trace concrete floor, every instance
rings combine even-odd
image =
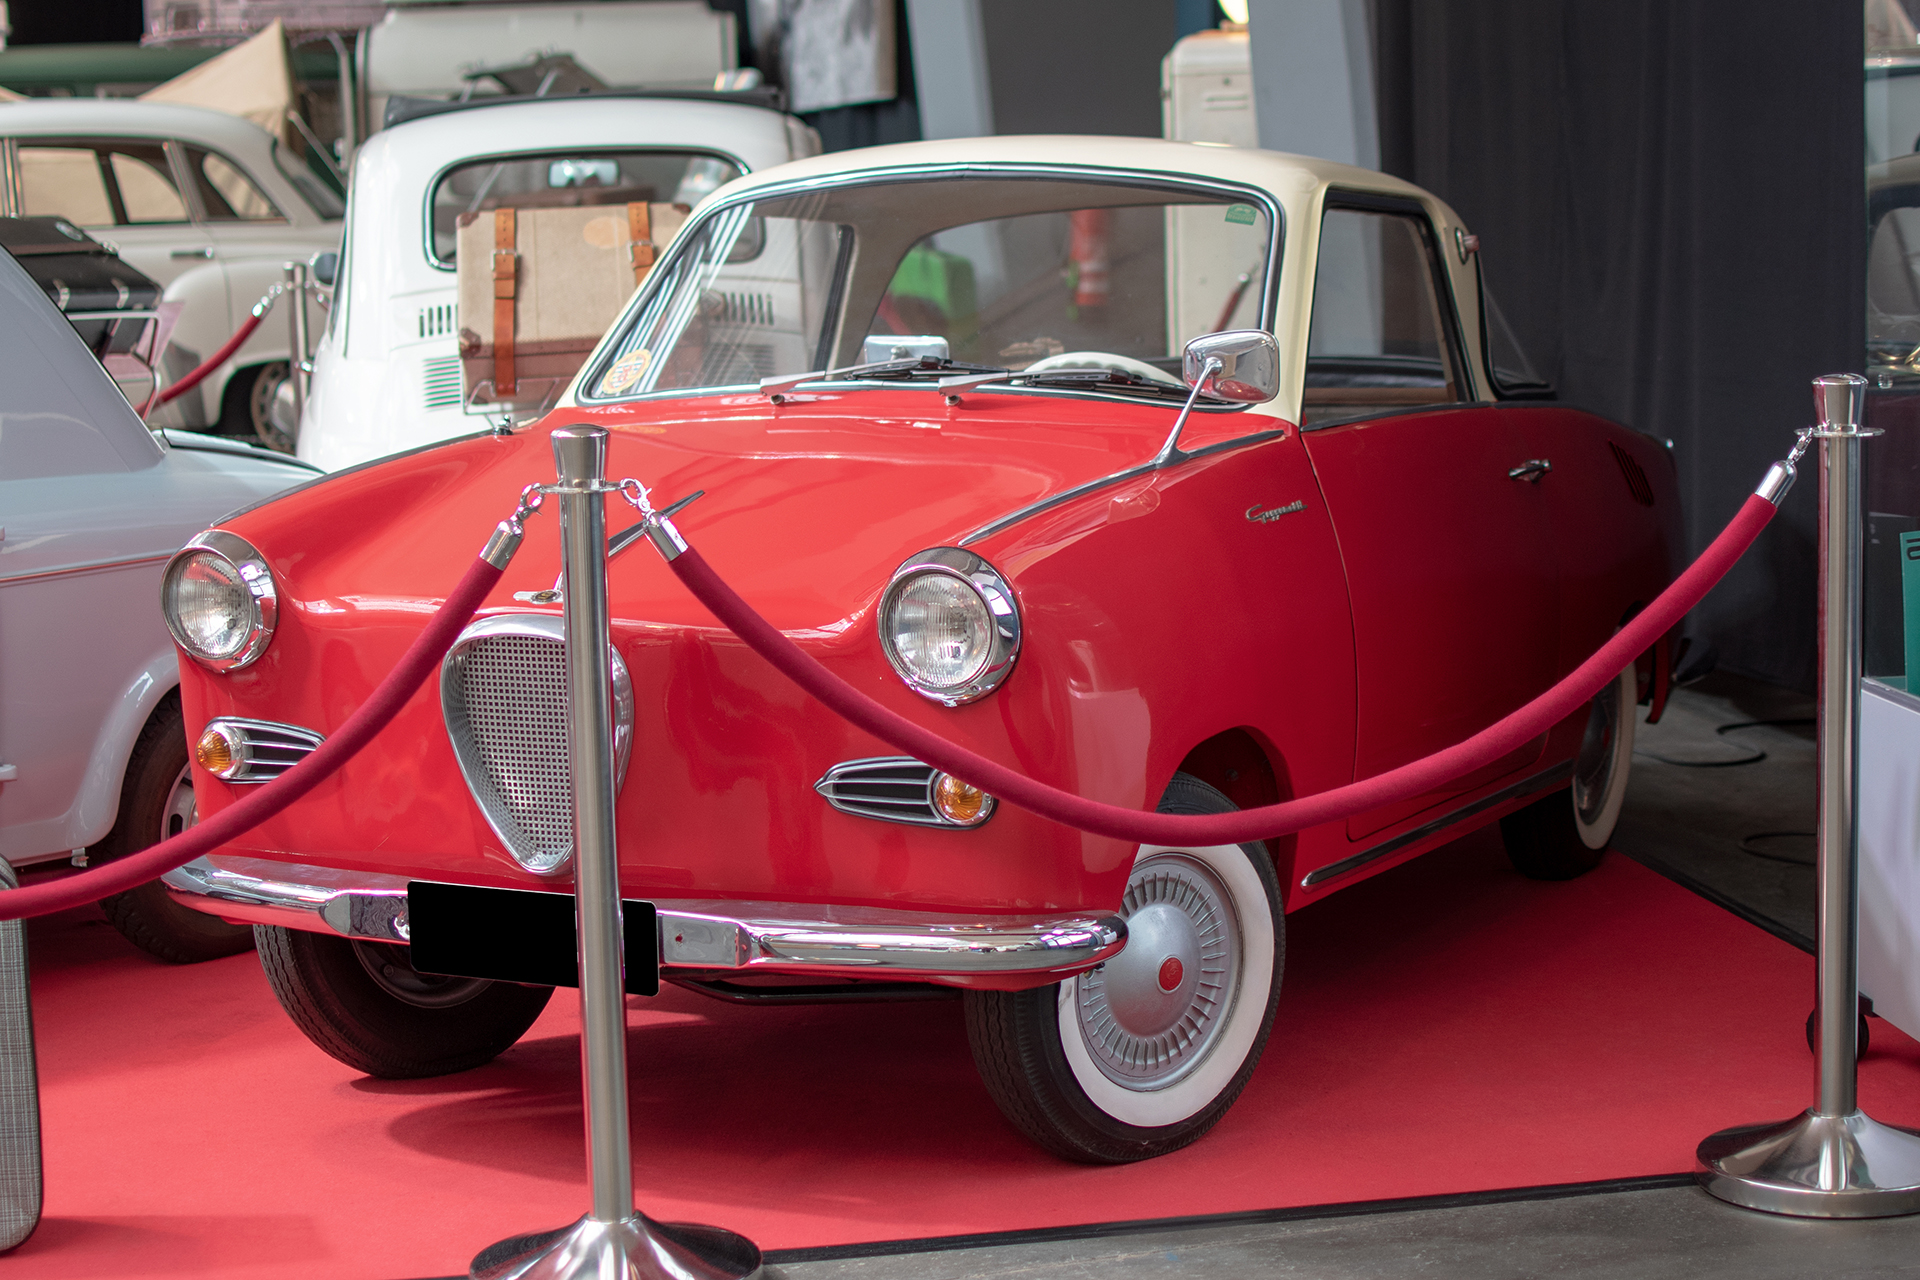
[[[1782,1280],[1920,1275],[1920,1218],[1854,1222],[1803,1222],[1724,1206],[1678,1177],[1607,1185],[1304,1210],[1060,1232],[773,1254],[767,1280],[1090,1280],[1094,1277],[1153,1280],[1251,1276],[1349,1280],[1410,1276],[1480,1280],[1531,1277],[1625,1278],[1682,1276]],[[1660,725],[1639,727],[1631,787],[1614,847],[1808,950],[1813,932],[1813,704],[1807,697],[1732,676],[1716,675],[1677,692]]]

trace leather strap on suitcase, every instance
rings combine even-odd
[[[629,251],[636,289],[641,284],[655,259],[655,246],[651,236],[651,224],[649,205],[645,202],[634,202],[627,205],[630,240]]]
[[[515,210],[510,206],[495,210],[495,247],[493,255],[494,315],[493,326],[494,386],[498,396],[512,396],[517,389],[514,361],[514,341],[517,255]]]

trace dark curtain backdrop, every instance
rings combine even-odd
[[[1481,237],[1484,278],[1536,362],[1568,401],[1675,442],[1689,556],[1710,540],[1811,416],[1811,377],[1861,367],[1864,340],[1863,19],[1859,0],[1374,0],[1382,166],[1441,195]],[[1814,676],[1816,476],[1809,466],[1771,530],[1689,621],[1695,645],[1713,644],[1722,668],[1809,690]]]

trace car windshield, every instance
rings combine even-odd
[[[429,207],[432,252],[439,265],[452,266],[456,255],[457,229],[461,221],[498,208],[566,207],[661,202],[690,206],[722,184],[740,175],[740,167],[719,157],[663,150],[600,150],[574,153],[548,152],[494,157],[462,163],[444,172],[434,185]]]
[[[878,365],[859,377],[947,376],[956,371],[1020,371],[1026,379],[1141,391],[1182,391],[1178,373],[1184,343],[1209,331],[1264,326],[1275,235],[1270,205],[1256,196],[1090,176],[1071,178],[965,176],[871,182],[767,198],[718,210],[685,232],[600,362],[580,383],[583,399],[752,385],[766,378]]]

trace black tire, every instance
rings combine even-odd
[[[186,741],[178,691],[163,699],[136,740],[122,788],[115,826],[105,839],[90,850],[90,861],[106,862],[139,851],[194,824],[195,819]],[[102,900],[101,905],[110,923],[134,945],[159,959],[174,963],[193,963],[236,954],[254,946],[251,925],[236,925],[178,904],[157,879]]]
[[[237,437],[283,453],[293,454],[297,440],[275,426],[270,415],[274,399],[289,373],[288,362],[280,361],[245,368],[233,375],[224,389],[217,429],[220,434]]]
[[[1573,782],[1567,789],[1555,791],[1500,820],[1502,838],[1511,864],[1520,874],[1535,880],[1566,881],[1584,874],[1599,866],[1618,819],[1628,780],[1635,724],[1636,669],[1630,665],[1592,700],[1580,750],[1573,763]]]
[[[1078,979],[1020,992],[966,991],[964,1003],[969,1042],[982,1080],[1009,1121],[1040,1146],[1069,1160],[1106,1164],[1131,1162],[1170,1153],[1202,1137],[1233,1104],[1258,1063],[1274,1022],[1284,962],[1284,925],[1277,874],[1263,845],[1158,852],[1136,862],[1123,910],[1136,927],[1121,955]],[[1164,813],[1209,814],[1234,810],[1224,795],[1190,775],[1176,774],[1157,808]],[[1198,978],[1210,966],[1225,966],[1226,1013],[1192,1022]],[[1148,1045],[1167,1056],[1149,1064],[1128,1060],[1128,1049]],[[1089,1037],[1083,1028],[1101,1018],[1114,1035]],[[1142,1025],[1127,1028],[1123,995]],[[1224,919],[1224,929],[1207,934],[1204,921]],[[1194,901],[1211,901],[1213,909],[1195,916]],[[1170,1041],[1176,1027],[1189,1032],[1183,1044]],[[1190,966],[1176,963],[1191,944]]]
[[[538,1017],[552,995],[552,988],[420,974],[411,967],[408,947],[262,925],[255,928],[262,965],[274,993],[300,1030],[324,1052],[358,1071],[380,1078],[403,1079],[445,1075],[485,1064],[515,1043]]]

